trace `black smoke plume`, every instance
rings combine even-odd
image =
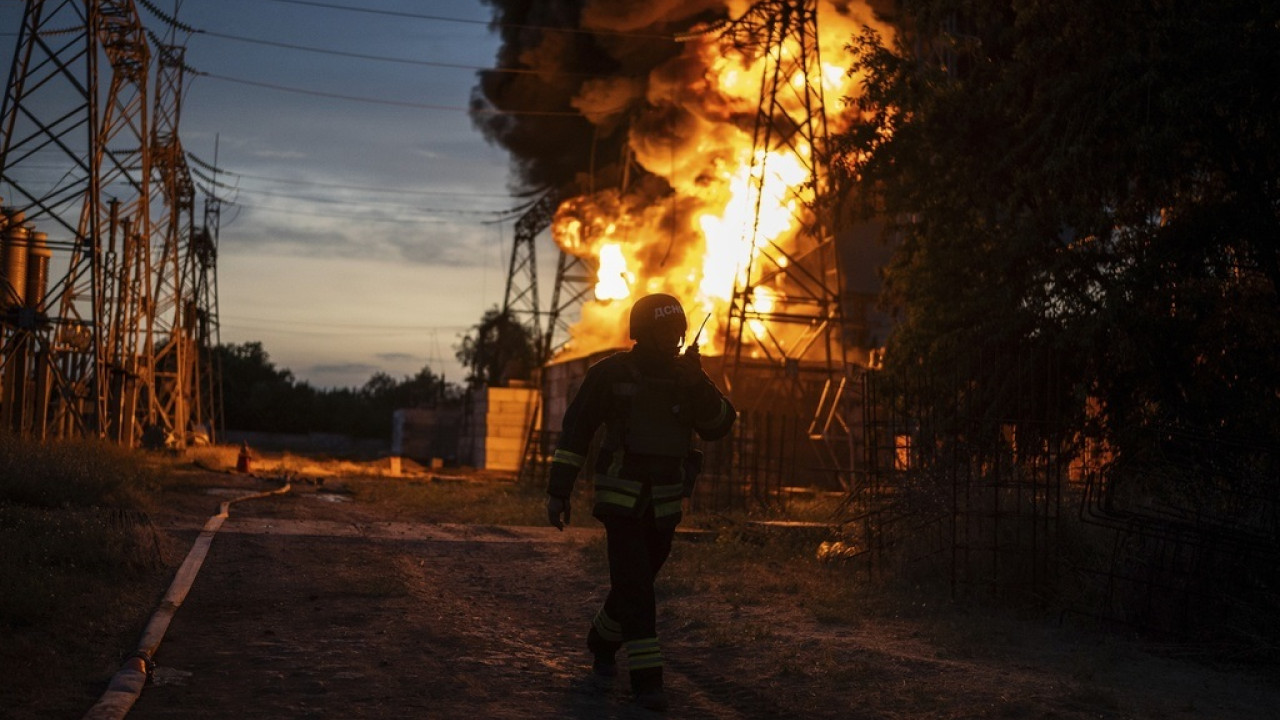
[[[645,113],[652,71],[682,54],[683,46],[674,35],[696,24],[726,16],[725,4],[716,0],[681,2],[677,0],[484,0],[493,8],[493,27],[503,40],[496,59],[497,72],[481,72],[471,95],[472,120],[488,140],[507,150],[512,158],[514,189],[521,193],[553,187],[566,196],[621,183],[624,175],[642,170],[624,167],[629,126]]]

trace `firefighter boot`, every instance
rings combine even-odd
[[[588,648],[593,654],[593,671],[596,676],[603,678],[613,678],[617,676],[618,669],[615,657],[621,643],[606,641],[593,625],[588,633],[587,644]]]
[[[635,704],[648,710],[660,712],[667,710],[669,705],[668,700],[663,688],[662,667],[651,667],[630,671],[631,686],[635,696]]]

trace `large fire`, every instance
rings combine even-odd
[[[759,102],[765,59],[726,51],[714,34],[690,41],[680,56],[653,70],[644,89],[643,105],[630,129],[629,143],[635,162],[667,182],[671,192],[610,189],[562,202],[551,230],[563,251],[589,259],[599,268],[594,300],[586,302],[565,353],[576,356],[627,344],[626,314],[633,300],[649,292],[668,292],[682,299],[694,327],[708,314],[710,319],[700,341],[704,353],[722,353],[727,337],[728,309],[736,288],[751,287],[747,302],[752,309],[767,313],[786,302],[785,290],[772,284],[763,267],[786,267],[787,249],[799,231],[814,189],[805,146],[753,152],[752,127]],[[830,132],[842,130],[842,98],[856,94],[858,82],[844,71],[853,63],[845,47],[863,25],[879,25],[866,6],[819,2],[820,75]],[[616,120],[592,105],[605,99],[616,105],[620,93],[634,92],[634,79],[620,79],[614,89],[605,80],[586,85],[574,104],[595,123]],[[744,342],[788,330],[751,319],[743,330]],[[782,102],[799,102],[804,93],[778,92]],[[794,74],[789,83],[804,89],[806,78]],[[744,3],[730,14],[735,18],[748,7]]]

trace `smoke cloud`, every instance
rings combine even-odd
[[[676,35],[711,22],[740,17],[752,4],[742,0],[486,0],[493,8],[494,26],[503,39],[496,66],[518,72],[482,72],[472,95],[472,120],[490,141],[510,151],[513,190],[526,193],[555,187],[563,199],[551,231],[563,251],[595,260],[607,245],[620,245],[628,263],[621,275],[633,298],[649,292],[669,292],[684,300],[688,313],[722,315],[724,298],[712,298],[711,285],[724,289],[725,279],[711,281],[704,261],[718,252],[708,230],[727,236],[746,234],[743,199],[733,197],[733,188],[751,162],[752,131],[759,100],[762,67],[752,58],[728,57],[714,32],[677,42]],[[839,76],[852,64],[843,49],[864,24],[879,25],[866,2],[824,0],[819,11],[821,59]],[[577,353],[625,345],[628,301],[589,303],[574,334]],[[845,93],[844,88],[827,99],[829,119]],[[707,337],[718,332],[713,319]]]

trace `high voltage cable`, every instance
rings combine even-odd
[[[488,73],[535,75],[543,72],[529,68],[495,68],[483,66],[441,62],[345,51],[246,37],[206,30],[201,30],[196,33],[208,37],[270,47],[348,58],[395,63],[417,66],[467,70]],[[588,73],[578,73],[556,72],[558,76],[593,78],[612,77],[616,76]]]
[[[426,217],[404,219],[356,216],[350,213],[322,213],[310,211],[294,210],[245,203],[237,201],[234,205],[238,208],[250,209],[259,211],[318,218],[318,217],[350,220],[365,223],[384,223],[404,225],[411,225],[427,223],[434,224],[454,224],[476,222],[461,220]]]
[[[377,327],[361,332],[359,328],[326,331],[322,329],[312,330],[295,329],[296,320],[261,323],[233,320],[229,323],[222,321],[223,329],[236,329],[249,332],[267,332],[286,335],[331,337],[339,334],[344,337],[356,335],[363,337],[381,337],[409,335],[416,335],[425,331],[432,332],[443,330],[466,330],[470,326],[427,326],[423,329],[397,329],[383,330]],[[288,327],[282,327],[282,322],[286,323]]]
[[[212,185],[224,188],[230,190],[239,190],[238,186],[231,185],[215,179],[210,176],[197,167],[189,168],[189,170],[192,174]]]
[[[464,325],[372,325],[366,323],[345,323],[287,320],[289,325],[359,329],[420,331],[427,330],[445,330],[466,329],[470,326]],[[223,315],[222,317],[240,321],[270,323],[282,322],[281,318],[263,318],[235,315]]]
[[[495,68],[484,66],[423,60],[338,50],[249,37],[196,28],[178,21],[165,14],[145,0],[139,0],[147,9],[169,25],[192,34],[233,41],[270,47],[357,59],[421,66],[469,70],[486,73],[523,74],[540,74],[544,71],[527,68]],[[581,73],[557,72],[557,75],[576,77],[615,77],[596,73]],[[156,36],[148,31],[153,43],[158,46],[163,45]],[[431,17],[431,19],[446,19]]]
[[[448,209],[423,207],[401,204],[393,204],[334,198],[319,198],[262,190],[240,188],[241,192],[253,195],[258,195],[326,204],[349,205],[389,210],[408,209],[422,213],[439,214],[501,215],[512,212],[510,208],[494,210],[488,209]]]
[[[272,2],[368,14],[455,23],[481,25],[489,27],[501,27],[591,35],[602,35],[674,41],[674,35],[670,34],[632,32],[601,29],[575,28],[479,20],[359,7],[312,0],[268,0]]]
[[[304,320],[282,320],[292,325],[310,325],[310,327],[329,328],[348,328],[357,331],[364,329],[370,329],[370,331],[464,331],[471,325],[372,325],[368,323],[339,323],[319,322],[309,323]],[[283,321],[279,318],[252,318],[246,315],[224,315],[222,317],[249,323],[278,323]]]
[[[212,170],[239,178],[298,185],[402,194],[468,197],[508,198],[511,194],[499,193],[460,192],[438,190],[395,188],[383,186],[370,186],[345,183],[328,183],[317,181],[267,176],[223,170]],[[209,164],[188,151],[187,157],[200,167],[210,168]],[[232,188],[223,183],[217,184]]]
[[[138,2],[160,20],[172,27],[189,33],[198,32],[195,28],[176,19],[161,10],[148,0],[138,0]]]
[[[209,72],[200,72],[199,76],[232,83],[305,95],[365,103],[417,109],[472,113],[482,115],[542,116],[551,117],[582,117],[581,113],[576,111],[548,111],[487,109],[452,106],[349,95],[300,88],[289,86],[231,77]]]
[[[346,189],[412,195],[423,195],[457,197],[474,197],[507,198],[512,196],[506,193],[492,193],[464,192],[422,189],[418,190],[412,189],[359,185],[343,183],[330,183],[298,179],[292,179],[235,172],[230,174],[240,178],[299,185],[340,189]]]

